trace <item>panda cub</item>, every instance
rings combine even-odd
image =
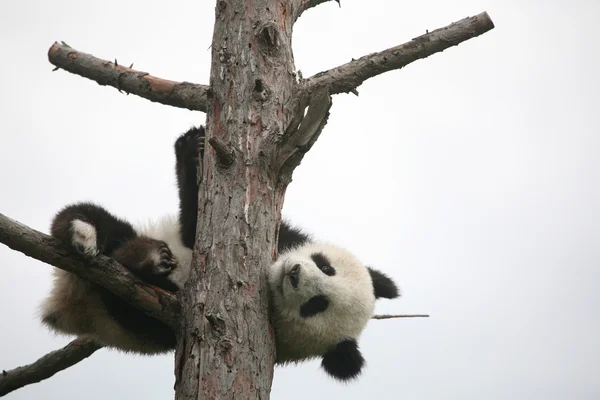
[[[331,244],[316,242],[300,230],[282,220],[279,233],[278,258],[266,271],[273,301],[273,321],[276,343],[276,364],[297,362],[322,356],[322,366],[329,375],[343,382],[360,375],[364,360],[358,348],[357,340],[373,313],[376,298],[398,298],[398,289],[389,277],[363,264],[345,249]],[[188,279],[195,240],[198,203],[197,167],[204,150],[204,127],[190,129],[175,142],[177,180],[179,193],[179,215],[165,217],[152,224],[136,226],[111,214],[101,206],[90,203],[78,203],[66,207],[56,215],[51,225],[51,235],[87,258],[102,254],[114,258],[142,280],[172,292],[180,291]],[[106,346],[129,352],[144,354],[156,354],[174,350],[176,343],[175,333],[165,324],[147,315],[100,286],[88,282],[64,270],[54,269],[55,279],[50,295],[42,305],[42,322],[56,332],[91,337]]]

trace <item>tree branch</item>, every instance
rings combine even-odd
[[[78,338],[73,341],[61,349],[49,353],[38,360],[34,363],[7,371],[3,370],[0,376],[0,397],[24,386],[42,381],[51,377],[55,374],[74,365],[88,357],[103,346],[98,343],[88,338]]]
[[[297,0],[296,2],[297,4],[295,8],[296,8],[294,19],[295,22],[302,14],[305,11],[320,4],[327,2],[332,0]],[[338,4],[341,8],[341,4],[340,0],[335,0]]]
[[[95,81],[100,85],[112,86],[121,91],[134,94],[154,102],[181,108],[206,112],[207,104],[207,94],[208,86],[185,82],[178,82],[162,79],[151,75],[145,72],[135,70],[115,63],[97,58],[89,54],[77,51],[64,43],[55,42],[50,48],[48,52],[49,61],[59,69],[59,68]]]
[[[329,116],[329,111],[332,105],[332,100],[327,88],[323,88],[310,99],[310,103],[306,112],[300,123],[294,118],[283,137],[281,141],[275,166],[275,170],[279,171],[280,179],[284,182],[291,180],[291,176],[293,171],[300,163],[305,153],[309,151],[318,138],[326,124]],[[302,116],[305,110],[299,107],[298,115]]]
[[[329,88],[331,94],[354,92],[366,80],[389,71],[399,69],[417,60],[422,59],[480,35],[494,28],[494,25],[486,11],[473,17],[469,17],[415,38],[409,42],[383,51],[367,55],[335,68],[317,74],[307,79],[304,83],[306,89],[313,93],[325,87]]]
[[[23,253],[28,256],[72,273],[82,278],[106,288],[129,303],[137,307],[149,315],[166,323],[174,329],[178,328],[178,316],[180,309],[180,303],[174,295],[152,285],[146,283],[137,278],[123,266],[111,258],[101,255],[88,260],[63,246],[54,238],[32,229],[7,217],[0,213],[0,241],[12,249]]]

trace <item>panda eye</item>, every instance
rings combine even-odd
[[[331,262],[329,260],[324,254],[320,253],[315,253],[310,256],[312,260],[321,271],[325,274],[329,276],[334,276],[336,272],[335,270],[336,269],[331,266]]]
[[[328,265],[323,265],[325,266],[321,266],[320,268],[326,275],[331,276],[335,275],[335,269],[332,267]]]

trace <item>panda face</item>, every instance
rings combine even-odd
[[[375,300],[373,285],[368,269],[350,253],[344,249],[330,244],[316,243],[309,243],[281,254],[276,262],[270,267],[268,277],[274,305],[274,322],[277,334],[278,348],[278,361],[295,360],[323,354],[345,339],[357,339],[373,313]]]

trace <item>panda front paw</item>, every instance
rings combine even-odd
[[[166,244],[162,244],[158,249],[156,249],[152,255],[153,265],[151,269],[151,273],[156,276],[165,276],[170,274],[177,266],[177,261],[170,249]]]
[[[170,281],[170,275],[178,266],[177,260],[168,246],[165,242],[146,237],[137,237],[128,241],[123,244],[111,254],[114,259],[122,264],[139,278],[149,283],[156,285],[166,290],[173,291],[178,290]]]
[[[72,235],[71,239],[71,243],[78,252],[83,255],[90,258],[96,256],[99,252],[97,245],[97,232],[95,227],[89,223],[75,218],[71,223],[71,231]]]
[[[205,131],[204,126],[197,127],[199,128],[194,127],[189,130],[178,138],[175,144],[175,149],[177,162],[180,163],[196,165],[199,161],[198,154],[202,158],[204,153]]]

